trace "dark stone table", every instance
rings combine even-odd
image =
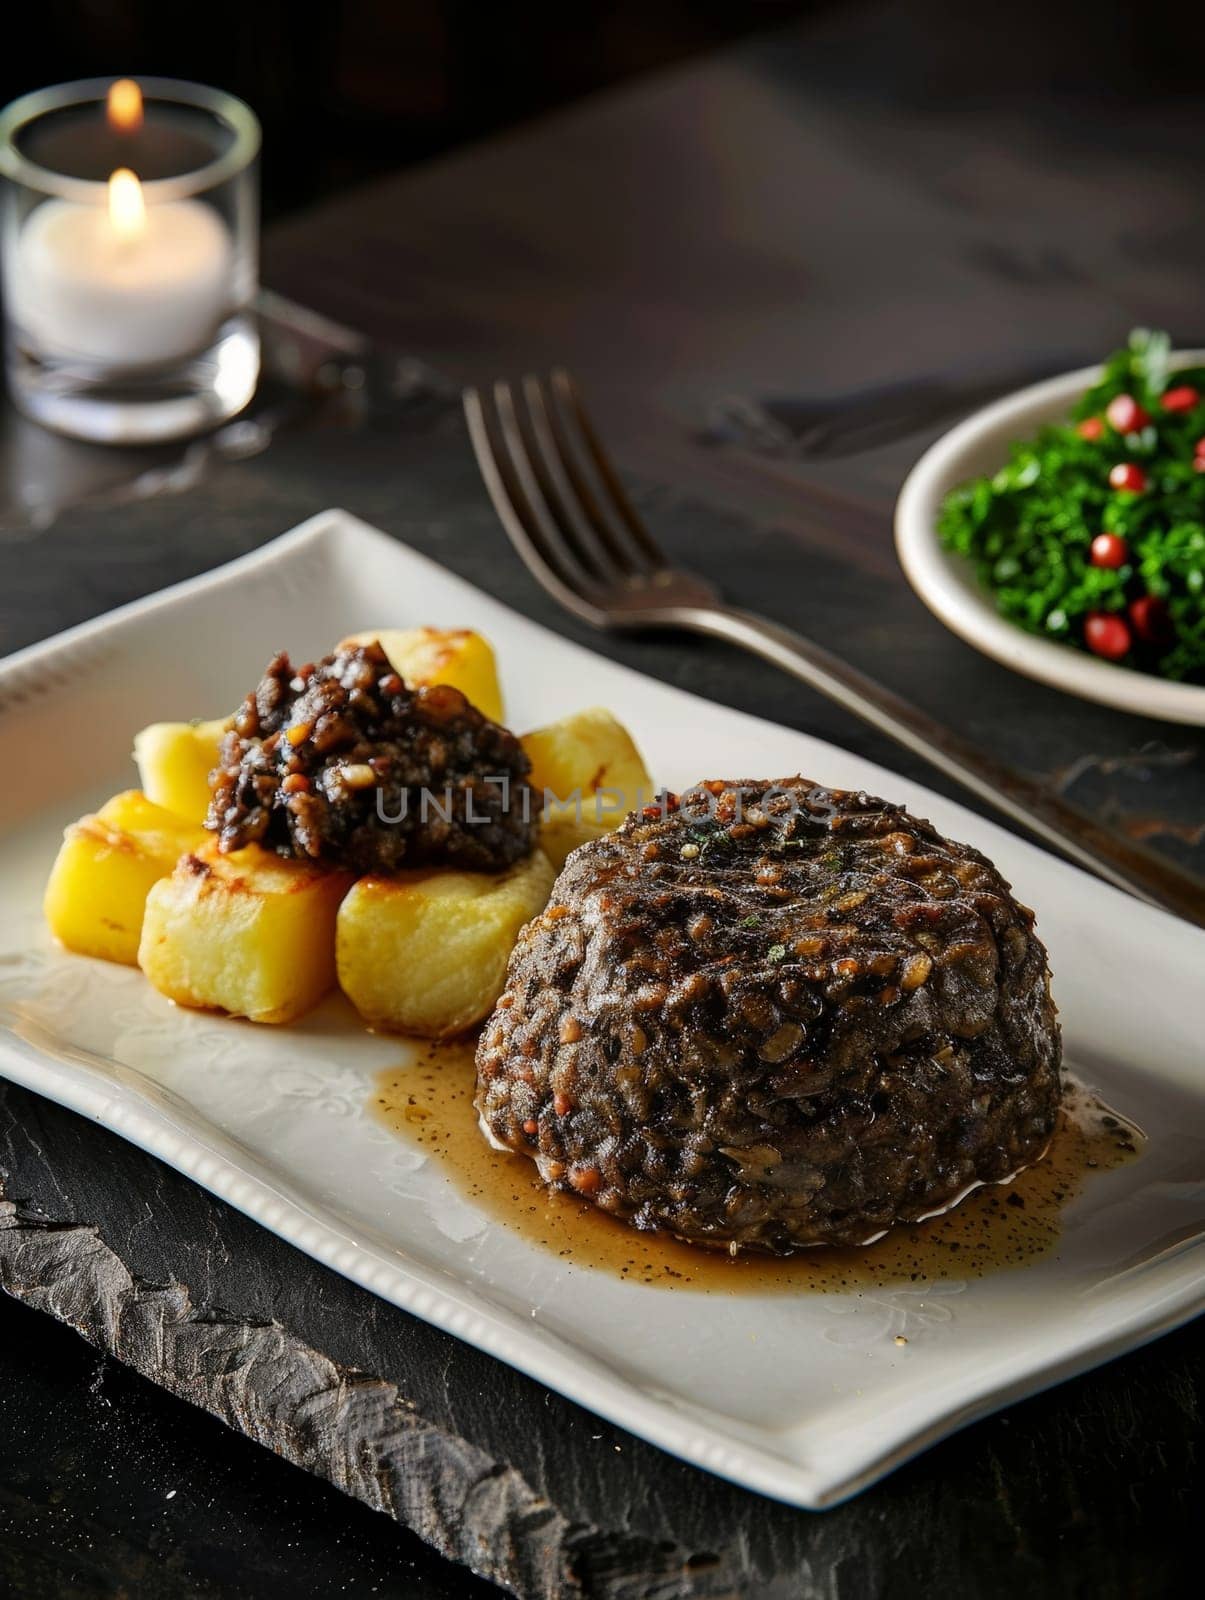
[[[563,360],[577,368],[642,502],[666,543],[711,570],[733,597],[799,627],[1131,832],[1201,869],[1205,850],[1200,734],[1092,707],[1013,677],[943,632],[908,592],[891,555],[889,510],[901,473],[947,412],[986,392],[1106,349],[1135,321],[1197,329],[1203,234],[1196,198],[1205,116],[1198,101],[1146,102],[1108,76],[1098,40],[1078,41],[1101,81],[1068,89],[1048,62],[963,89],[959,71],[1003,19],[932,5],[854,9],[610,96],[281,226],[267,242],[267,281],[373,340],[374,350],[311,363],[305,396],[268,394],[252,420],[204,447],[137,460],[62,448],[8,419],[1,437],[0,652],[237,555],[327,505],[342,504],[567,635],[601,645],[551,609],[504,546],[473,468],[455,401],[455,383]],[[655,1596],[1174,1595],[1197,1568],[1202,1333],[1195,1327],[959,1434],[845,1506],[817,1516],[758,1499],[670,1458],[334,1276],[147,1156],[25,1091],[0,1087],[0,1280],[14,1297],[74,1327],[126,1366],[97,1365],[84,1346],[21,1306],[4,1309],[0,1591],[23,1595],[466,1594],[479,1587],[426,1546],[526,1595]],[[919,777],[923,769],[771,669],[702,643],[614,640],[603,647],[639,669],[809,731]],[[791,428],[818,399],[875,448],[814,460]],[[204,1419],[196,1406],[347,1491],[338,1496]]]

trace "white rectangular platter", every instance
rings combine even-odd
[[[0,791],[0,1072],[87,1115],[162,1158],[289,1241],[389,1301],[448,1330],[662,1447],[752,1489],[816,1509],[857,1491],[929,1443],[1000,1406],[1131,1348],[1184,1321],[1205,1304],[1205,934],[1131,900],[934,793],[828,745],[655,683],[548,633],[351,516],[331,510],[246,558],[0,663],[0,747],[10,753],[9,780]],[[129,756],[132,731],[153,720],[220,715],[237,703],[277,647],[309,660],[357,628],[427,624],[479,628],[496,645],[511,726],[522,730],[588,704],[607,704],[632,728],[659,784],[795,774],[896,799],[992,856],[1037,916],[1051,956],[1070,1066],[1150,1135],[1141,1160],[1093,1178],[1067,1209],[1058,1250],[1028,1267],[970,1279],[857,1291],[699,1296],[631,1282],[560,1259],[496,1222],[453,1187],[443,1170],[369,1114],[374,1075],[402,1058],[399,1042],[367,1033],[338,999],[286,1030],[254,1026],[173,1008],[135,972],[59,952],[42,927],[40,894],[63,824],[136,780]]]

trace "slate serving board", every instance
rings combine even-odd
[[[0,1086],[0,1280],[9,1292],[74,1326],[95,1344],[263,1444],[412,1528],[444,1554],[523,1596],[846,1596],[947,1593],[1014,1594],[1020,1581],[1042,1593],[1156,1594],[1174,1588],[1187,1554],[1168,1531],[1185,1526],[1193,1496],[1193,1408],[1199,1404],[1202,1333],[1195,1328],[950,1440],[854,1502],[818,1516],[756,1498],[669,1457],[336,1277],[157,1162],[76,1116],[10,1086]],[[0,523],[0,537],[20,540],[20,554],[1,547],[0,634],[7,649],[233,557],[328,504],[342,504],[549,624],[599,647],[544,603],[502,542],[472,465],[454,397],[440,380],[412,369],[391,403],[320,411],[250,460],[214,456],[177,494],[171,478],[150,498],[64,511],[39,532],[18,516]],[[812,546],[803,565],[795,535],[709,510],[679,493],[636,486],[660,534],[719,578],[735,598],[801,626],[969,731],[986,732],[1013,759],[1062,773],[1082,802],[1142,829],[1200,867],[1191,821],[1199,810],[1196,736],[1081,704],[1008,675],[941,632],[879,561],[858,559],[884,538],[883,509],[849,504],[840,513],[859,535],[829,556]],[[608,646],[633,665],[743,708],[809,729],[904,771],[922,770],[771,669],[701,643],[612,641]],[[801,516],[833,515],[802,499]]]

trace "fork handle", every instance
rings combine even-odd
[[[733,643],[782,668],[927,762],[1087,870],[1141,899],[1205,927],[1205,881],[1103,825],[1032,778],[999,762],[897,695],[794,632],[771,621],[733,607],[674,607],[674,620],[693,631]]]

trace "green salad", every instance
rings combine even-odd
[[[1205,683],[1205,367],[1171,368],[1168,336],[1136,329],[1127,347],[1108,358],[1100,380],[1081,397],[1067,423],[1042,428],[1032,439],[1014,444],[1008,464],[995,474],[957,487],[944,500],[937,526],[944,546],[969,558],[1004,616],[1025,629],[1169,679]]]

